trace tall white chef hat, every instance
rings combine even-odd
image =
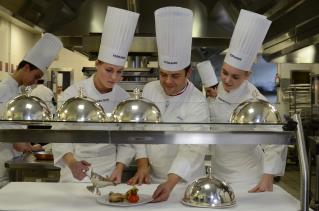
[[[197,68],[203,85],[204,87],[208,87],[216,85],[218,82],[215,72],[214,68],[209,60],[208,60],[201,62],[197,64]]]
[[[134,12],[122,9],[112,7],[108,7],[105,19],[101,42],[99,51],[98,60],[112,64],[120,66],[124,66],[127,58],[128,52],[134,36],[134,34],[139,16],[139,14]]]
[[[233,33],[230,44],[229,48],[224,61],[228,64],[238,69],[246,71],[250,71],[253,63],[256,58],[258,51],[261,46],[263,41],[270,26],[271,22],[265,16],[245,10],[241,10]]]
[[[191,56],[192,36],[192,29],[193,13],[191,10],[179,7],[163,7],[155,11],[155,17],[156,35],[158,52],[159,62],[159,66],[163,69],[169,71],[177,71],[183,69],[189,65],[190,65]]]
[[[28,62],[32,64],[38,68],[42,71],[46,71],[51,64],[57,56],[59,52],[63,46],[62,42],[55,36],[54,35],[49,33],[45,33],[39,41],[34,45],[32,49],[28,51],[23,60]]]

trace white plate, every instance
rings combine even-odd
[[[126,207],[135,206],[148,203],[152,201],[153,200],[151,195],[142,194],[138,194],[139,196],[139,201],[136,203],[131,203],[126,200],[125,200],[122,202],[109,202],[108,197],[108,195],[104,195],[100,196],[96,199],[97,201],[98,202],[105,205],[113,206]]]

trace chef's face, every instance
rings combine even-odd
[[[32,69],[31,70],[30,65],[26,64],[23,68],[22,70],[23,72],[22,81],[22,85],[26,86],[30,86],[31,85],[36,84],[39,79],[42,78],[43,74],[43,72],[39,69],[38,68]]]
[[[189,67],[186,71],[185,69],[181,70],[172,72],[173,71],[168,71],[161,69],[160,70],[160,83],[164,90],[166,94],[167,95],[172,96],[176,95],[182,91],[185,87],[187,84],[187,79],[190,75],[191,71]]]
[[[249,78],[250,72],[246,71],[243,71],[237,68],[231,66],[225,63],[224,63],[222,67],[221,74],[221,80],[223,84],[225,91],[229,92],[229,91],[237,89],[243,82]]]
[[[94,79],[96,87],[99,91],[103,91],[102,92],[113,88],[115,84],[121,80],[122,80],[122,73],[124,68],[121,66],[114,65],[100,61],[96,61],[96,67],[97,71]]]

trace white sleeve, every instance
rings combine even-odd
[[[63,157],[66,153],[70,153],[68,152],[74,153],[73,143],[52,143],[52,151],[54,159],[54,165],[60,167],[60,168],[64,168],[65,166],[64,162]]]
[[[136,151],[135,159],[147,158],[146,148],[145,144],[135,144],[133,145]]]
[[[208,145],[180,145],[177,154],[176,158],[174,160],[168,173],[173,173],[181,177],[186,181],[190,181],[192,179],[192,175],[196,175],[202,169],[204,169],[204,159],[206,154],[208,154]],[[202,102],[199,102],[190,109],[188,110],[191,112],[188,116],[187,120],[184,122],[189,122],[208,123],[210,119],[209,110],[207,102],[204,97]],[[195,130],[194,126],[190,126],[192,127],[188,129],[184,128],[186,130]],[[203,127],[202,125],[197,127]],[[208,129],[210,127],[207,125]]]
[[[188,182],[193,179],[191,175],[196,175],[202,169],[203,169],[205,153],[206,155],[208,151],[208,146],[206,145],[180,145],[179,148],[178,153],[172,164],[170,169],[168,173],[173,173],[179,176]]]
[[[268,174],[272,174],[276,176],[283,176],[285,171],[287,152],[288,148],[287,145],[262,145],[262,147],[264,151],[264,173]]]
[[[119,144],[118,146],[117,144],[117,149],[116,162],[118,162],[122,163],[127,166],[129,165],[135,155],[135,147],[133,145],[129,144]]]

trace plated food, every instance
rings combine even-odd
[[[143,194],[137,194],[138,190],[135,186],[131,188],[126,192],[124,193],[113,192],[109,192],[108,194],[101,196],[100,196],[95,200],[100,203],[105,205],[114,206],[126,207],[135,206],[148,203],[152,201],[153,200],[151,195]]]
[[[139,200],[139,195],[137,194],[138,190],[134,185],[132,188],[128,190],[125,194],[119,193],[110,192],[108,196],[109,203],[110,202],[124,202],[122,201],[126,200],[130,203],[137,203]]]

